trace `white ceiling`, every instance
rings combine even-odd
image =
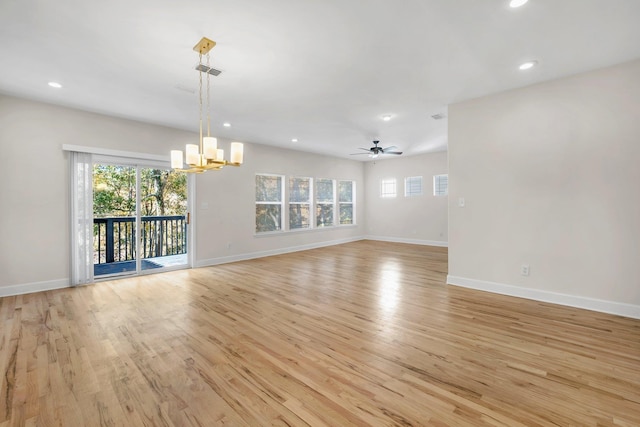
[[[507,0],[245,0],[58,0],[0,0],[0,92],[125,118],[196,131],[198,124],[196,53],[191,49],[204,35],[219,43],[212,51],[212,66],[224,72],[212,80],[212,134],[218,137],[366,160],[368,156],[348,156],[378,138],[383,146],[395,145],[407,155],[447,149],[447,120],[434,121],[430,115],[445,112],[451,103],[640,58],[640,0],[532,0],[520,9],[509,9]],[[534,58],[540,65],[526,72],[518,71],[518,64]],[[58,81],[65,87],[56,90],[47,86],[48,81]],[[386,113],[394,117],[387,123],[381,119]],[[233,125],[229,129],[221,126],[226,120]]]

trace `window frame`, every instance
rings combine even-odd
[[[444,197],[448,196],[448,174],[439,174],[433,176],[433,196],[440,197]],[[440,182],[443,181],[443,176],[445,181],[444,185]]]
[[[279,228],[275,230],[259,231],[257,221],[258,217],[254,211],[254,226],[255,224],[254,233],[257,234],[277,233],[283,231],[285,222],[285,175],[266,173],[256,173],[254,181],[254,190],[255,206],[262,205],[280,205],[280,221]],[[257,179],[259,176],[272,177],[276,177],[281,180],[280,197],[280,201],[258,201],[256,189],[257,183]]]
[[[397,197],[397,181],[395,177],[389,177],[387,178],[381,178],[379,182],[379,197],[385,199],[391,199]],[[389,186],[393,186],[393,192],[387,190]]]
[[[355,180],[337,180],[337,208],[336,212],[337,216],[337,226],[343,226],[356,225],[356,206],[355,202],[356,190]],[[340,183],[351,183],[351,201],[347,202],[340,201]],[[341,207],[344,205],[351,205],[351,215],[352,223],[342,223],[340,214],[341,212]]]
[[[287,181],[288,185],[287,210],[288,215],[287,222],[288,226],[287,230],[294,231],[308,230],[315,228],[314,223],[315,225],[314,196],[314,177],[289,176]],[[309,180],[309,199],[305,202],[295,202],[291,200],[291,186],[292,180]],[[308,206],[309,212],[309,222],[307,227],[292,227],[291,218],[291,209],[292,205]]]
[[[256,189],[255,185],[258,176],[271,177],[276,177],[281,180],[281,201],[262,201],[254,200],[254,205],[280,205],[280,224],[278,230],[258,231],[258,223],[257,208],[254,214],[255,222],[254,237],[274,235],[281,233],[295,233],[317,231],[321,229],[343,227],[356,226],[357,205],[356,190],[356,179],[319,178],[310,176],[290,175],[271,173],[255,173],[254,190]],[[291,182],[296,179],[309,179],[310,185],[310,202],[299,202],[291,201]],[[292,228],[290,208],[298,204],[309,206],[310,213],[309,217],[310,227]],[[331,181],[332,200],[318,201],[318,189],[323,181]],[[331,206],[330,225],[326,216],[326,224],[318,225],[318,211],[323,206]],[[339,186],[345,183],[351,183],[351,200],[340,202]],[[351,223],[341,223],[340,214],[340,207],[347,205],[351,205]],[[254,199],[258,196],[257,190],[254,194]]]
[[[410,176],[404,178],[404,197],[415,197],[423,195],[423,176]],[[411,189],[414,189],[415,184],[411,184],[414,180],[419,183],[419,192],[408,191]]]
[[[330,178],[317,178],[315,183],[314,204],[314,220],[315,228],[319,229],[324,228],[333,227],[337,225],[336,216],[336,184],[337,180]],[[332,185],[332,201],[330,202],[318,201],[318,190],[320,187],[322,181],[331,181]],[[318,209],[324,205],[330,205],[332,209],[332,213],[331,217],[332,223],[328,225],[323,224],[323,225],[318,224]]]

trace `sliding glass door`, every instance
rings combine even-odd
[[[135,164],[127,164],[122,161],[98,158],[93,165],[93,229],[94,277],[99,278],[184,267],[188,265],[187,218],[188,195],[187,186],[187,176],[167,168]]]
[[[178,266],[187,264],[187,177],[185,173],[181,173],[168,169],[162,169],[142,168],[140,172],[140,226],[141,234],[139,251],[141,259],[141,269],[144,270]]]

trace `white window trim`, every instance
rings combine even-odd
[[[157,155],[145,153],[133,152],[126,151],[84,146],[67,144],[63,144],[62,149],[65,151],[84,153],[113,157],[117,157],[126,159],[147,160],[156,162],[160,162],[164,165],[170,165],[170,159],[169,155]]]
[[[423,177],[421,176],[410,176],[404,178],[404,196],[407,197],[411,197],[422,196],[423,194]],[[412,180],[416,180],[419,179],[419,192],[413,193],[409,193],[408,190],[413,187],[412,186],[407,184]]]
[[[313,199],[314,195],[314,178],[305,176],[289,176],[287,180],[287,210],[286,208],[287,216],[286,222],[287,224],[287,229],[282,231],[305,231],[310,229],[315,228],[314,207]],[[289,186],[291,179],[309,179],[309,198],[307,202],[292,202],[290,199],[289,188],[291,187]],[[291,205],[309,205],[309,227],[291,228],[290,215],[290,209]]]
[[[356,189],[355,180],[337,180],[337,190],[341,182],[347,182],[351,183],[351,193],[352,197],[350,202],[340,202],[339,197],[339,191],[337,192],[336,196],[337,202],[337,218],[336,225],[342,227],[356,225],[356,207],[355,203]],[[352,205],[352,223],[348,224],[342,224],[340,221],[340,205]]]
[[[397,196],[397,179],[394,177],[390,177],[388,178],[381,178],[380,181],[379,194],[380,198],[386,199],[390,199],[398,197]],[[393,182],[393,194],[384,192],[385,188],[385,182],[389,184],[392,180]]]
[[[448,196],[448,174],[441,174],[437,175],[434,175],[433,180],[433,195],[436,197],[444,197]],[[445,191],[441,194],[440,195],[439,188],[439,181],[442,177],[446,177],[447,182]]]
[[[337,198],[336,192],[337,180],[332,178],[317,178],[316,181],[317,184],[321,181],[332,181],[332,202],[322,202],[318,201],[317,189],[319,188],[319,185],[315,186],[314,199],[313,213],[314,227],[319,229],[324,228],[329,228],[337,226],[338,222],[340,222],[336,220],[336,204]],[[333,220],[332,224],[319,226],[317,223],[317,208],[322,205],[331,205],[333,208]]]
[[[254,200],[254,210],[256,205],[260,204],[263,205],[281,205],[280,223],[280,227],[278,230],[268,231],[263,231],[259,232],[256,230],[255,213],[254,214],[254,234],[259,235],[281,233],[284,229],[286,222],[284,221],[289,219],[284,217],[286,216],[285,208],[285,189],[287,184],[285,180],[286,176],[284,175],[269,173],[255,173],[254,182],[254,198],[255,200],[255,177],[260,176],[265,176],[278,177],[282,179],[280,201],[262,201]]]
[[[272,173],[255,173],[255,176],[275,176],[283,179],[281,208],[283,212],[281,216],[282,223],[279,230],[259,232],[255,231],[255,222],[253,234],[255,238],[265,237],[284,234],[317,232],[328,229],[357,227],[357,192],[356,179],[319,178],[308,176],[287,175]],[[291,229],[289,221],[289,208],[291,204],[304,204],[304,202],[289,202],[289,178],[308,178],[311,180],[310,227],[306,228],[299,228]],[[353,224],[340,224],[339,209],[340,202],[338,198],[337,187],[340,181],[352,183],[352,201],[342,203],[345,204],[351,203],[353,207]],[[333,224],[319,227],[316,226],[317,218],[316,212],[317,206],[323,204],[332,204],[333,208]],[[330,180],[333,184],[333,202],[317,202],[317,182],[320,180]],[[254,204],[281,204],[278,202],[259,202],[254,200]]]

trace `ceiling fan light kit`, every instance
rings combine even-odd
[[[199,55],[199,64],[195,68],[199,73],[199,144],[187,144],[185,148],[185,157],[181,150],[171,150],[171,167],[177,171],[191,173],[201,173],[208,170],[218,170],[228,165],[233,166],[240,166],[243,162],[243,144],[239,142],[231,142],[230,161],[224,160],[224,150],[217,147],[217,139],[210,136],[210,83],[209,79],[210,75],[219,76],[220,71],[210,67],[210,51],[217,43],[204,36],[193,48]],[[203,136],[203,87],[202,82],[203,74],[206,74],[206,114],[207,136]],[[206,54],[206,65],[202,61],[202,56]],[[190,168],[183,168],[185,161]]]

